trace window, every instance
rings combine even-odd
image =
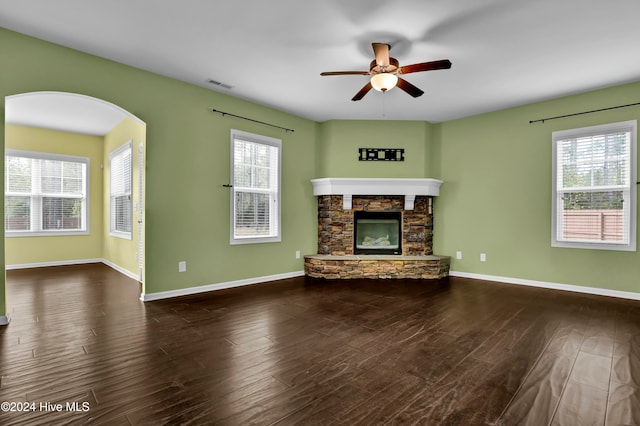
[[[553,132],[553,157],[552,246],[632,251],[636,251],[636,145],[637,121],[628,121],[604,125],[558,132]]]
[[[280,241],[280,178],[281,140],[243,132],[232,130],[231,135],[231,180],[232,184],[231,207],[231,233],[230,240],[231,244],[236,244]]]
[[[110,235],[127,239],[132,239],[132,143],[130,141],[110,153],[109,157],[110,177]]]
[[[28,151],[7,150],[5,161],[5,232],[7,236],[34,236],[84,234],[88,233],[88,178],[89,158],[84,158]]]

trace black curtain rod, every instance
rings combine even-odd
[[[544,123],[545,121],[564,118],[580,115],[604,111],[627,107],[640,105],[640,101],[636,103],[634,103],[605,108],[593,110],[570,114],[552,117],[534,120],[529,121],[530,124],[539,122]]]
[[[294,132],[294,130],[280,126],[272,124],[242,116],[226,112],[221,111],[214,109],[211,111],[219,113],[223,116],[227,115],[253,122],[281,129],[285,131],[286,132]]]

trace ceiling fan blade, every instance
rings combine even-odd
[[[421,63],[403,66],[398,69],[398,74],[405,74],[417,72],[436,70],[443,69],[447,69],[451,68],[451,62],[446,59],[444,60],[440,60]]]
[[[389,66],[390,64],[389,54],[390,46],[389,44],[381,43],[372,43],[373,51],[374,49],[375,59],[378,66]]]
[[[424,94],[424,92],[420,89],[407,81],[399,77],[398,76],[397,87],[398,87],[413,97],[418,97]]]
[[[346,75],[368,75],[371,73],[368,71],[335,71],[333,72],[323,72],[319,75],[323,76],[327,76]]]
[[[358,101],[362,99],[372,88],[372,86],[371,82],[368,82],[352,99],[352,101]]]

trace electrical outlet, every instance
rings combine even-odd
[[[486,262],[486,254],[484,253],[480,253],[480,261],[482,262]]]
[[[457,251],[456,253],[456,257],[457,259],[461,259],[463,258],[462,253],[461,251]]]
[[[186,261],[180,261],[178,264],[178,271],[181,272],[186,272]]]
[[[296,259],[300,259],[301,255],[301,254],[300,250],[296,250],[295,255]]]

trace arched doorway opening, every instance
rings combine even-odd
[[[25,157],[59,156],[54,158],[82,158],[87,160],[86,185],[83,202],[74,204],[73,213],[59,213],[63,217],[53,224],[64,222],[72,214],[84,209],[82,232],[36,232],[30,235],[25,229],[9,230],[7,216],[32,214],[18,209],[37,197],[46,198],[40,194],[12,194],[19,202],[5,204],[5,264],[8,269],[81,263],[102,262],[140,282],[144,293],[145,235],[144,231],[146,124],[133,114],[109,102],[82,94],[46,91],[19,94],[5,97],[5,150],[14,153],[26,153]],[[114,153],[121,153],[124,149],[126,154],[118,161],[123,167],[114,168]],[[32,219],[22,221],[22,229],[32,225]],[[115,186],[127,188],[119,192],[114,190]],[[61,193],[56,196],[64,200],[66,193]],[[123,175],[124,183],[114,177]],[[12,165],[6,162],[4,173]],[[60,192],[66,192],[62,182]],[[46,207],[38,206],[41,213]]]

